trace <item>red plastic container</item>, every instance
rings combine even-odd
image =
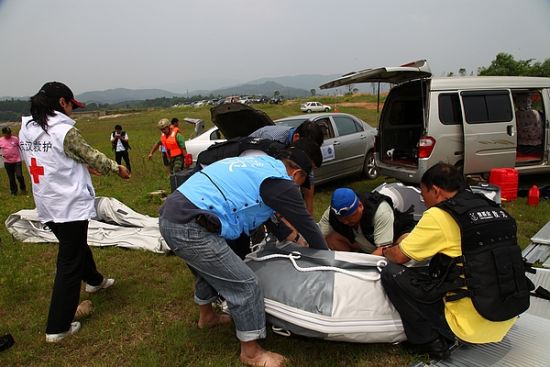
[[[527,201],[528,205],[533,206],[537,206],[539,203],[540,197],[540,193],[538,187],[535,185],[533,185],[530,189],[528,193],[528,197]]]
[[[517,199],[518,185],[518,171],[514,168],[494,168],[496,169],[491,169],[489,177],[489,183],[499,186],[501,190],[501,196],[502,200],[507,201],[512,201]]]

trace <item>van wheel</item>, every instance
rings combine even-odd
[[[363,168],[363,176],[367,178],[372,180],[377,178],[379,173],[376,164],[373,151],[369,151],[366,156]]]
[[[329,108],[324,108],[326,109],[323,111],[328,112],[331,110]]]
[[[311,109],[309,109],[305,112],[310,113],[312,112]]]

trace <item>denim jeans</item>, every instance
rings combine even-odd
[[[226,300],[236,329],[236,337],[243,342],[264,338],[266,334],[263,295],[253,271],[230,248],[224,238],[208,231],[193,221],[185,224],[175,224],[161,217],[159,223],[160,231],[164,239],[175,254],[184,260],[191,269],[196,279],[195,288],[195,302],[200,305],[211,304],[220,294]]]

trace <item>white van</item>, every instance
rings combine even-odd
[[[321,86],[321,90],[338,86],[366,82],[395,83],[387,96],[380,116],[375,157],[381,174],[393,177],[405,182],[419,183],[424,171],[440,161],[447,162],[463,169],[464,174],[486,174],[493,168],[516,167],[521,174],[550,172],[549,156],[550,152],[550,128],[547,114],[550,109],[550,78],[502,76],[486,77],[456,77],[432,78],[430,70],[424,59],[406,65],[365,70],[349,74]]]

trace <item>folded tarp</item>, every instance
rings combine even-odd
[[[88,245],[97,247],[114,246],[133,249],[145,250],[157,253],[165,253],[170,251],[160,233],[158,226],[158,218],[148,216],[138,213],[114,198],[98,197],[95,202],[97,217],[89,221],[88,236]],[[19,241],[39,243],[46,242],[58,243],[57,239],[46,225],[39,221],[36,210],[25,209],[12,214],[6,219],[5,224],[8,231]]]
[[[280,244],[268,244],[262,249],[246,256],[246,263],[255,273],[264,294],[265,308],[268,322],[274,326],[274,330],[328,340],[367,343],[398,342],[406,339],[400,317],[383,290],[380,279],[380,268],[386,264],[384,258],[368,254],[321,250],[299,247],[291,242]]]

